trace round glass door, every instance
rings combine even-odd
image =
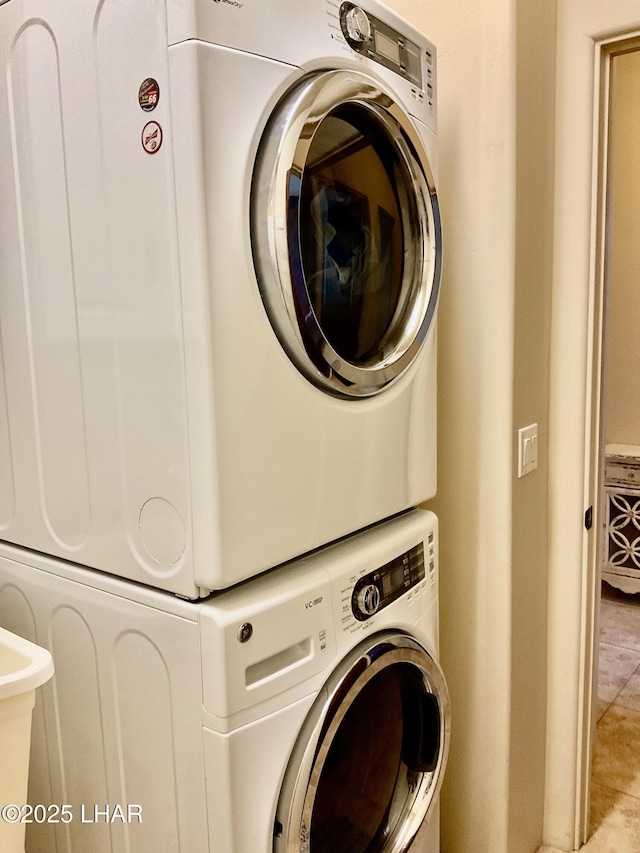
[[[440,277],[441,230],[436,193],[426,153],[407,115],[372,80],[357,72],[335,71],[307,78],[285,98],[266,132],[257,159],[252,198],[252,234],[257,274],[263,299],[276,333],[296,366],[317,385],[338,395],[360,397],[377,393],[403,373],[415,359],[434,316]]]
[[[292,853],[396,853],[406,850],[435,804],[445,766],[449,739],[449,705],[445,681],[437,664],[415,640],[407,636],[389,632],[368,641],[354,651],[317,699],[298,740],[285,777],[276,818],[274,851]]]

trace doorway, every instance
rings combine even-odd
[[[601,109],[602,93],[608,93],[607,77],[610,54],[640,37],[640,15],[637,5],[627,0],[613,0],[608,4],[570,0],[558,5],[556,144],[556,172],[550,390],[549,467],[548,700],[544,843],[565,851],[578,849],[588,836],[590,779],[595,703],[600,572],[596,531],[600,528],[598,491],[601,481],[601,422],[602,336],[605,254],[606,145],[608,129]],[[594,509],[590,530],[587,510]]]
[[[603,841],[633,848],[640,816],[640,785],[633,785],[636,774],[640,775],[640,748],[636,754],[630,732],[636,729],[640,738],[640,690],[637,701],[635,671],[640,668],[640,607],[635,593],[640,593],[640,350],[636,347],[640,325],[640,285],[636,276],[640,265],[640,241],[635,233],[640,203],[640,39],[624,39],[613,42],[602,49],[599,100],[599,169],[598,218],[600,225],[595,255],[601,258],[595,288],[600,291],[595,327],[601,338],[593,350],[601,355],[598,367],[599,413],[597,456],[592,465],[597,479],[594,494],[598,523],[594,539],[596,615],[594,645],[599,668],[595,706],[591,709],[593,752],[590,780],[590,833],[595,833],[594,844]],[[600,599],[600,578],[606,582]]]

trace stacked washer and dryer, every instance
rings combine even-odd
[[[436,52],[431,42],[376,0],[356,5],[335,0],[194,0],[4,0],[0,5],[0,112],[0,346],[0,624],[52,650],[57,670],[34,714],[30,802],[71,806],[64,818],[27,826],[28,853],[135,852],[243,853],[438,850],[438,796],[449,744],[449,704],[438,660],[437,520],[432,513],[412,508],[434,495],[436,486],[435,321],[441,262],[440,222],[433,172],[436,156]]]

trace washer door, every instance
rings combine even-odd
[[[292,361],[304,375],[320,387],[340,396],[362,397],[375,394],[401,375],[416,358],[435,314],[441,267],[441,226],[436,191],[426,152],[410,118],[376,82],[359,72],[337,70],[306,77],[282,100],[262,138],[253,179],[251,220],[255,267],[262,296],[274,329]]]
[[[449,700],[445,681],[439,666],[422,646],[408,635],[390,632],[370,637],[346,658],[318,696],[303,727],[287,767],[276,814],[273,850],[280,853],[395,853],[407,850],[435,803],[444,771],[449,744]]]

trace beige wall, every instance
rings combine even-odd
[[[613,61],[611,143],[612,147],[611,192],[609,203],[610,225],[610,248],[607,303],[607,335],[606,412],[605,443],[640,445],[640,238],[638,232],[640,193],[640,51],[615,57]]]
[[[441,520],[441,630],[442,658],[452,694],[453,732],[450,762],[443,793],[442,853],[533,853],[542,840],[545,724],[546,634],[546,459],[552,203],[555,0],[492,0],[482,3],[471,0],[390,0],[390,4],[424,31],[437,44],[439,69],[439,192],[443,215],[444,275],[439,320],[439,493],[433,505]],[[541,440],[539,470],[519,481],[515,476],[514,429],[537,421]]]
[[[536,472],[514,481],[512,540],[512,612],[510,766],[508,843],[507,851],[535,851],[542,838],[545,775],[546,713],[547,537],[549,370],[553,244],[555,97],[555,52],[556,0],[516,0],[516,233],[513,433],[529,423],[538,422],[539,465]],[[516,471],[517,459],[515,445],[513,466]]]

